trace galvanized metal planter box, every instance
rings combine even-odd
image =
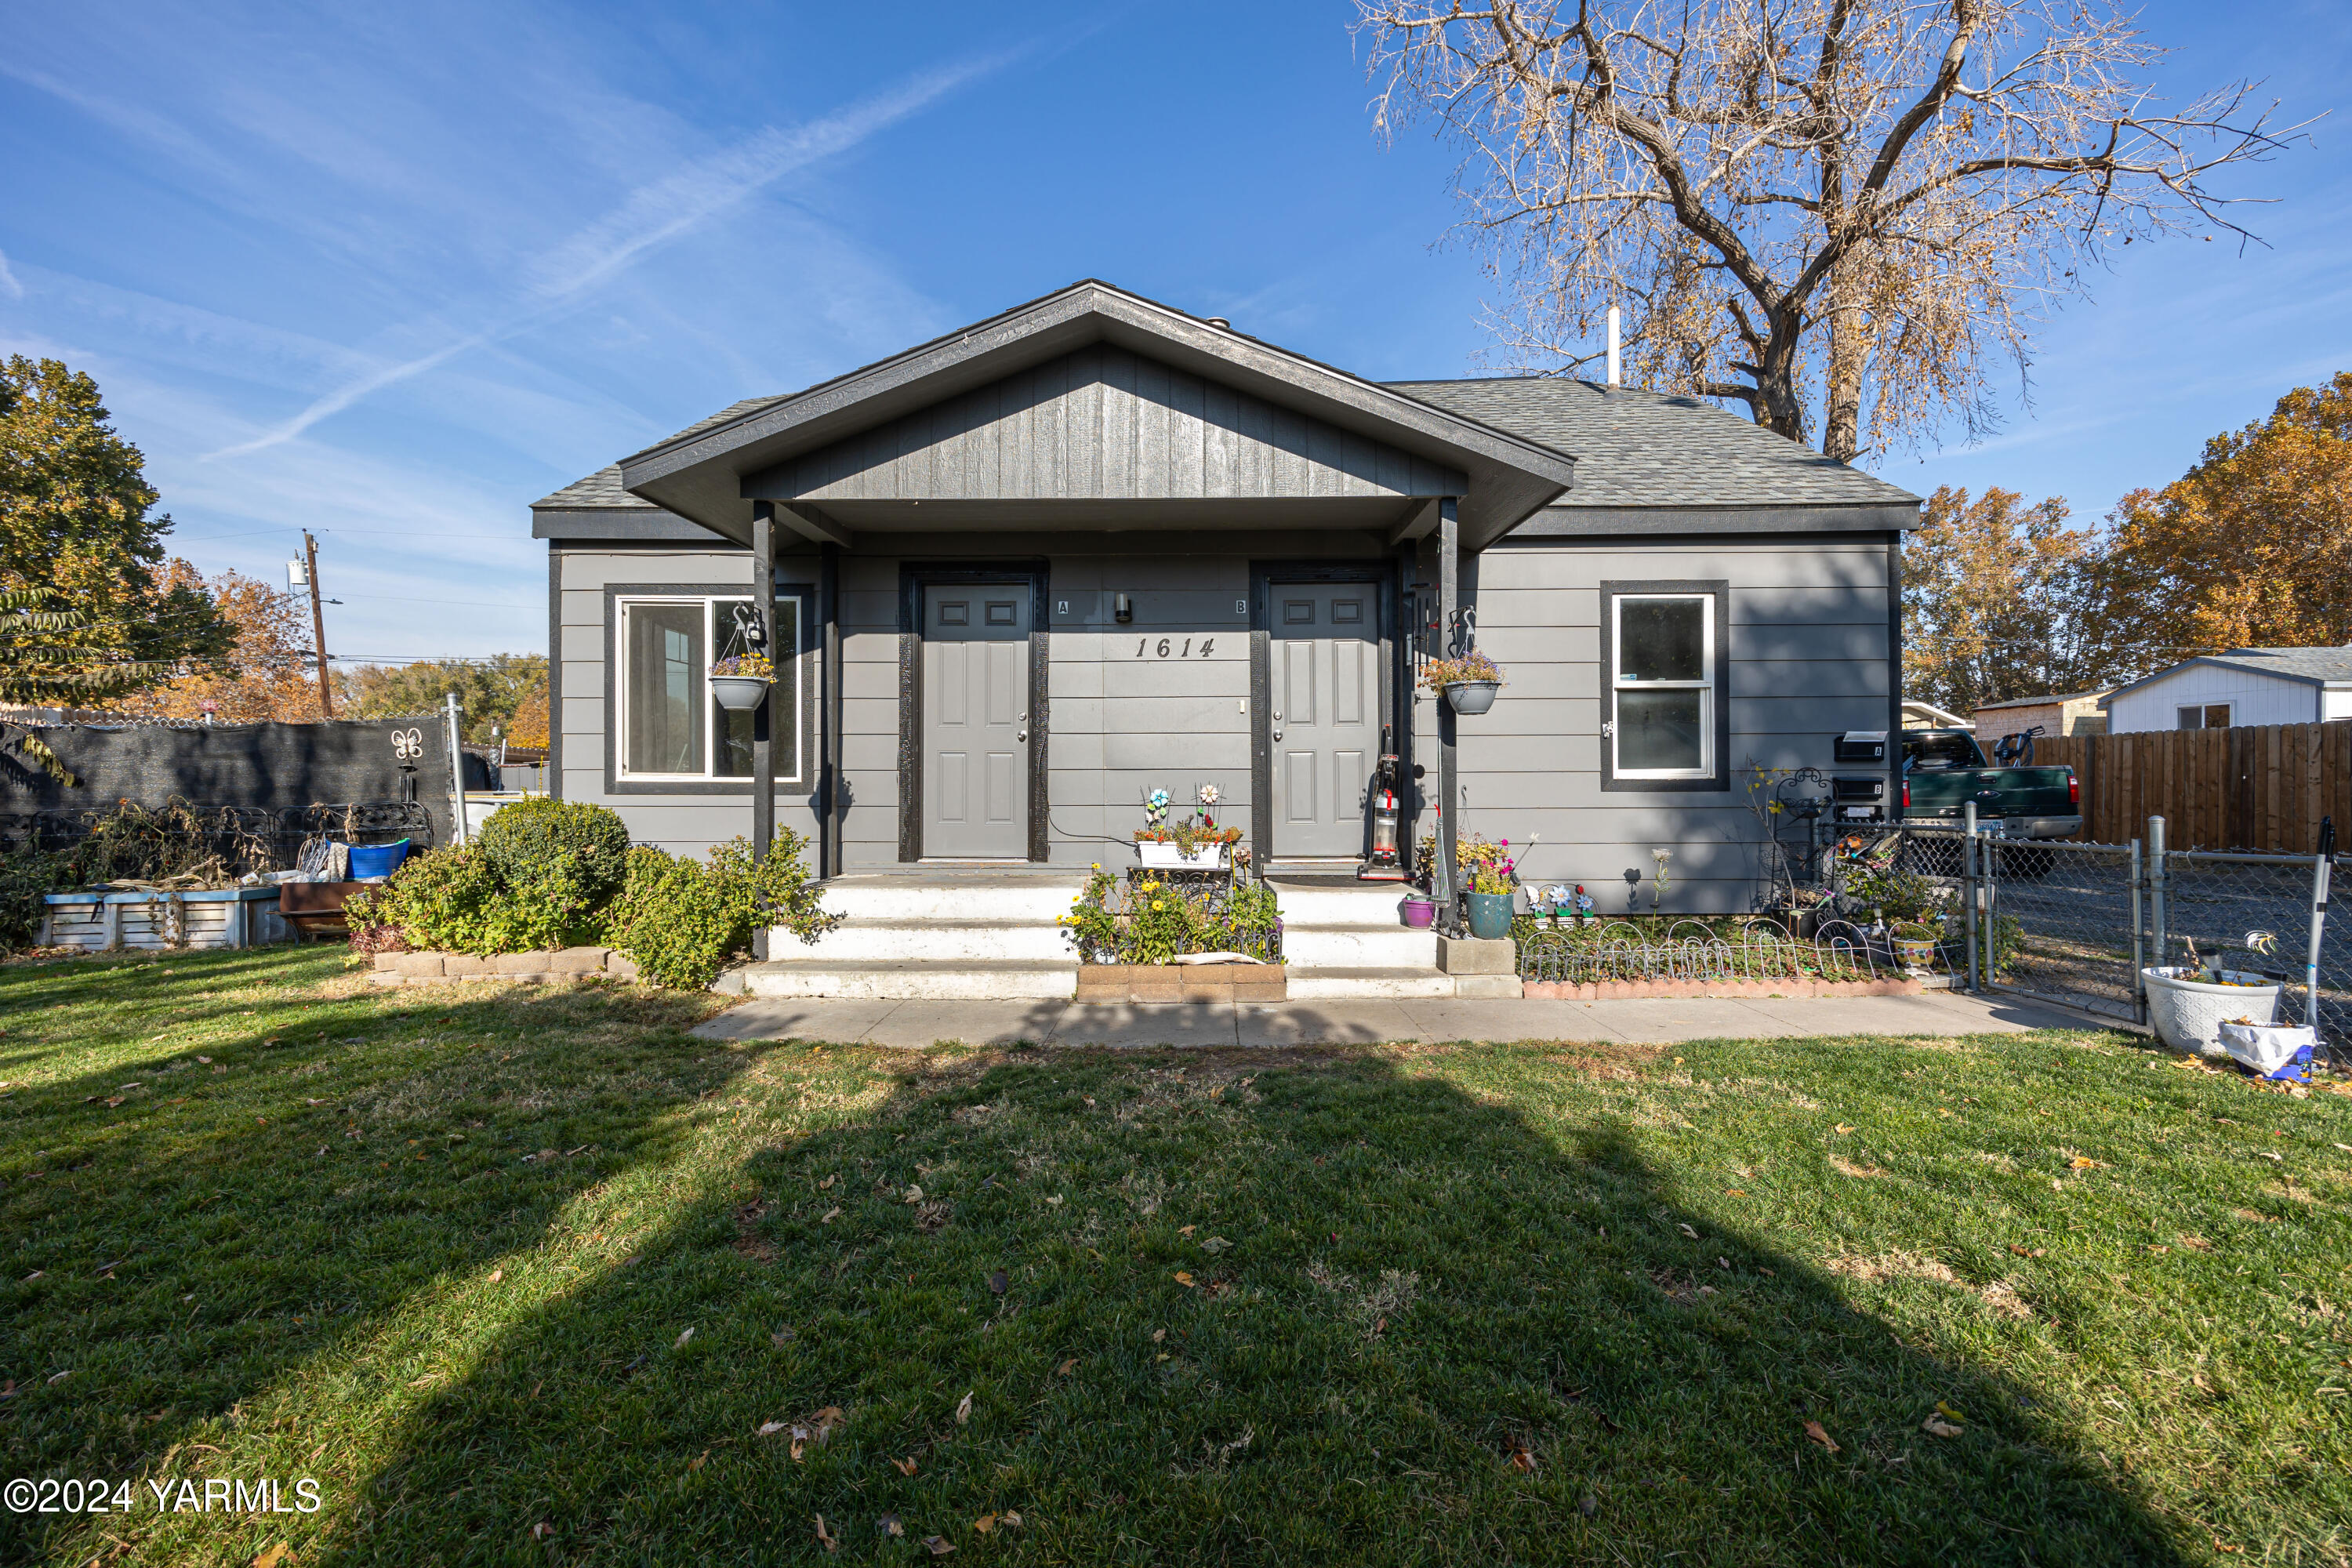
[[[47,895],[42,944],[91,951],[243,948],[288,941],[293,933],[278,910],[279,888],[273,885],[184,891],[72,892]]]

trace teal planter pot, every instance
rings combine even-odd
[[[1472,892],[1466,895],[1468,905],[1468,923],[1473,936],[1482,940],[1496,940],[1508,937],[1512,915],[1513,895]]]

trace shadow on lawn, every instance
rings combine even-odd
[[[934,1533],[971,1557],[1049,1561],[1457,1562],[2183,1562],[2163,1526],[2013,1384],[1905,1345],[1807,1265],[1675,1205],[1623,1130],[1599,1119],[1549,1130],[1391,1054],[1208,1053],[1148,1058],[1024,1052],[968,1065],[903,1064],[886,1100],[843,1129],[756,1153],[724,1199],[694,1205],[630,1268],[561,1295],[488,1346],[468,1378],[436,1394],[386,1443],[362,1506],[303,1564],[492,1559],[635,1562],[896,1561]],[[847,1417],[797,1460],[766,1422],[815,1424],[829,1405]],[[1967,1416],[1961,1437],[1923,1433],[1939,1401]],[[977,1535],[973,1521],[1011,1509],[1024,1522]],[[1609,1067],[1559,1052],[1555,1071]]]

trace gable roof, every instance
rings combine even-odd
[[[1479,549],[1570,489],[1574,458],[1539,442],[1505,432],[1105,283],[1089,279],[802,392],[719,416],[621,460],[624,489],[730,538],[749,538],[751,500],[762,476],[801,454],[1094,343],[1111,345],[1442,466],[1462,469],[1469,479],[1460,507],[1463,543]]]
[[[747,537],[752,489],[791,472],[792,460],[1094,343],[1128,350],[1466,474],[1463,545],[1478,550],[1534,517],[1527,531],[1570,531],[1633,520],[1633,527],[1722,526],[1716,514],[1778,510],[1794,526],[1916,527],[1919,497],[1699,400],[1548,376],[1376,384],[1090,279],[905,352],[794,393],[743,399],[532,504],[544,518],[540,533],[571,532],[582,514],[660,520],[690,533],[698,526],[739,541]]]
[[[2167,679],[2184,670],[2200,666],[2227,668],[2329,689],[2352,689],[2352,647],[2234,648],[2219,655],[2197,657],[2117,688],[2100,700],[2099,707],[2107,708],[2114,699]]]
[[[2075,692],[2038,695],[1998,701],[1975,703],[1974,708],[1978,712],[2008,709],[2054,705],[2095,699],[2107,695],[2111,689],[2087,689]]]
[[[1630,507],[1918,507],[1920,497],[1701,400],[1554,376],[1390,383],[1394,389],[1577,457],[1575,489],[1552,503],[1553,510]]]

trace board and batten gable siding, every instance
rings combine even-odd
[[[2125,733],[2177,729],[2179,707],[2227,702],[2232,704],[2231,725],[2237,727],[2314,722],[2336,715],[2325,712],[2321,700],[2326,694],[2317,686],[2258,671],[2205,664],[2189,664],[2135,690],[2112,697],[2108,710],[2110,733]]]
[[[1742,779],[1752,765],[1840,772],[1832,762],[1832,740],[1845,729],[1886,730],[1891,708],[1888,548],[1885,536],[1821,535],[1793,537],[1507,541],[1465,564],[1465,599],[1476,606],[1477,646],[1505,668],[1507,683],[1489,714],[1456,721],[1462,829],[1523,848],[1520,875],[1528,882],[1582,884],[1606,914],[1628,910],[1627,869],[1638,870],[1637,907],[1649,911],[1656,848],[1672,850],[1662,913],[1731,912],[1750,909],[1758,883],[1761,833]],[[1601,728],[1605,676],[1601,583],[1718,580],[1728,583],[1730,786],[1723,791],[1602,791]],[[1436,698],[1422,689],[1415,701],[1416,751],[1434,781]]]
[[[740,795],[615,793],[607,788],[607,712],[613,633],[607,620],[608,588],[621,585],[682,588],[739,583],[750,593],[750,557],[741,550],[561,549],[551,552],[558,591],[556,658],[561,697],[558,795],[609,806],[622,815],[634,840],[697,858],[725,840],[749,835],[751,825],[748,787]],[[777,822],[813,840],[818,826],[804,787],[778,786]],[[817,564],[812,556],[779,562],[779,577],[786,583],[815,583]],[[804,740],[813,759],[817,739],[812,731]]]
[[[1119,348],[1096,344],[953,397],[793,459],[761,480],[765,494],[804,501],[1428,497],[1464,494],[1468,481],[1463,473]]]

